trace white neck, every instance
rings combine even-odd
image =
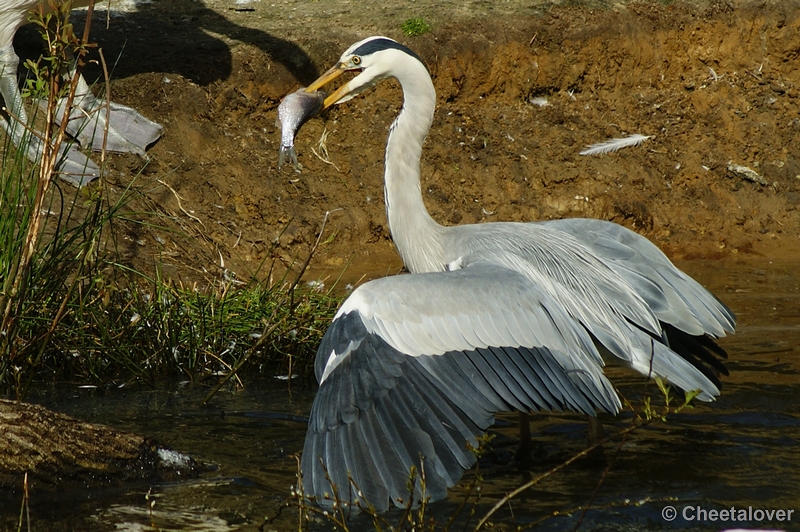
[[[407,268],[413,273],[418,273],[444,270],[445,263],[442,242],[446,228],[438,224],[430,217],[423,203],[420,184],[420,160],[423,142],[431,126],[436,102],[435,90],[427,70],[420,62],[405,55],[402,61],[395,65],[394,74],[401,84],[404,96],[404,104],[399,115],[391,127],[387,143],[385,163],[385,197],[388,223],[393,240]]]

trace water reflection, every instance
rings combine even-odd
[[[727,264],[690,262],[679,265],[730,304],[739,317],[738,334],[720,342],[729,352],[731,377],[724,379],[722,398],[639,430],[580,461],[515,499],[497,520],[525,526],[552,514],[592,504],[581,526],[582,530],[717,530],[740,527],[799,529],[800,515],[800,358],[800,279],[798,264],[774,262]],[[187,386],[169,391],[122,391],[91,397],[84,391],[67,398],[45,397],[41,400],[56,409],[89,420],[149,435],[216,467],[199,480],[151,487],[152,510],[145,499],[148,485],[118,492],[64,494],[64,501],[33,501],[32,518],[42,529],[145,530],[197,530],[256,530],[266,517],[276,515],[295,480],[296,463],[291,455],[301,449],[313,390],[288,390],[285,380],[251,383],[244,390],[218,395],[209,407],[198,406],[206,390]],[[477,515],[481,515],[503,494],[585,448],[587,434],[585,420],[573,414],[537,417],[532,427],[537,461],[525,470],[512,461],[516,429],[514,416],[501,416],[496,429],[495,450],[482,462],[483,496]],[[795,510],[792,521],[714,522],[683,519],[682,509],[697,506],[707,510],[735,509]],[[614,379],[625,396],[635,400],[645,388],[640,379],[615,369]],[[544,520],[537,530],[573,530],[581,513]],[[449,501],[434,505],[433,514],[444,522],[460,503],[458,488]],[[296,514],[286,509],[266,530],[296,529]],[[603,418],[608,431],[626,427],[629,418]],[[679,512],[675,520],[666,522],[661,513],[668,504]],[[18,513],[18,502],[3,510]],[[353,529],[370,527],[366,520]]]

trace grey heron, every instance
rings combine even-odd
[[[73,108],[70,113],[67,131],[83,145],[98,151],[103,150],[106,125],[108,121],[108,133],[104,148],[111,152],[134,153],[144,157],[146,148],[161,136],[162,127],[131,108],[111,102],[107,104],[93,95],[82,75],[79,79]],[[0,117],[0,123],[15,145],[24,148],[29,159],[35,161],[42,152],[41,140],[35,136],[25,134],[28,118],[17,81],[17,71],[19,60],[13,48],[13,39],[20,27],[27,23],[30,14],[34,9],[50,10],[50,0],[0,0],[0,91],[9,114],[8,118]],[[58,167],[62,178],[77,186],[83,185],[100,175],[100,168],[73,145],[62,147],[62,161]],[[88,6],[89,0],[73,0],[72,7]],[[65,99],[60,102],[57,115],[63,117]],[[66,0],[55,0],[59,5]]]
[[[425,209],[420,187],[420,159],[423,142],[431,126],[436,99],[432,80],[422,60],[404,45],[385,37],[369,37],[349,47],[334,66],[306,89],[314,92],[348,70],[358,73],[324,100],[325,107],[344,102],[388,77],[399,80],[405,101],[389,132],[385,156],[385,204],[391,236],[410,274],[373,280],[357,288],[342,304],[316,353],[315,372],[320,386],[312,407],[301,463],[303,491],[323,504],[331,504],[332,481],[342,502],[373,505],[378,512],[409,501],[407,485],[410,467],[424,468],[428,498],[440,500],[476,459],[466,443],[475,445],[499,411],[573,410],[593,416],[599,411],[618,413],[622,402],[603,371],[603,354],[648,377],[657,376],[685,391],[699,391],[698,398],[709,402],[719,395],[718,372],[727,373],[718,358],[725,355],[713,340],[735,331],[735,316],[720,300],[680,270],[649,240],[619,225],[597,219],[570,219],[532,223],[490,223],[445,227],[435,222]],[[423,496],[418,482],[413,497]]]

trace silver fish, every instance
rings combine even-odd
[[[278,117],[275,124],[282,126],[281,146],[279,153],[278,168],[280,169],[288,157],[295,170],[299,173],[302,167],[298,161],[294,146],[294,138],[301,127],[306,121],[315,116],[322,110],[325,95],[323,91],[307,92],[303,87],[297,91],[286,96],[278,107]]]

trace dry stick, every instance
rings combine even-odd
[[[3,106],[2,109],[9,117],[11,119],[9,122],[13,121],[17,125],[22,126],[27,132],[33,136],[37,137],[39,140],[44,141],[43,135],[34,129],[24,122],[16,115],[10,111],[7,107]]]
[[[325,163],[333,166],[338,172],[342,172],[336,164],[330,161],[326,143],[327,137],[329,133],[326,127],[322,134],[318,143],[319,148],[322,155],[318,154],[312,146],[311,149],[315,156]]]
[[[161,529],[156,525],[154,511],[156,500],[152,493],[152,486],[145,495],[145,498],[148,504],[148,511],[150,518],[151,523],[151,527],[157,531],[155,532],[161,532]]]
[[[323,162],[327,164],[332,165],[337,171],[341,173],[342,172],[336,164],[328,159],[324,158],[317,153],[315,149],[311,146],[311,150],[317,158],[318,158]]]
[[[30,509],[29,504],[30,502],[29,485],[28,473],[26,471],[24,481],[24,487],[25,509],[26,514],[27,528],[28,532],[31,532],[31,526]]]
[[[343,209],[339,208],[332,211],[326,211],[324,216],[319,234],[307,258],[301,268],[295,280],[289,289],[290,295],[290,315],[292,315],[295,309],[294,298],[294,291],[305,272],[321,240],[328,218],[331,213]]]
[[[475,490],[480,482],[482,482],[480,475],[480,463],[479,456],[476,449],[469,444],[469,450],[475,453],[476,458],[476,462],[473,479],[468,486],[468,488],[457,509],[451,515],[447,523],[444,528],[444,530],[449,530],[450,528],[466,506],[474,490],[476,493],[475,507],[480,503],[480,489]],[[464,529],[465,531],[472,517],[470,515],[464,525]]]
[[[495,513],[513,498],[533,486],[581,458],[587,455],[595,449],[601,446],[604,442],[598,442],[588,447],[569,459],[510,492],[499,501],[487,512],[474,529],[476,532],[482,528]],[[611,436],[613,437],[621,437],[626,435],[641,426],[641,424],[635,424]]]
[[[213,397],[232,377],[236,375],[238,371],[258,348],[266,342],[266,341],[277,328],[280,325],[285,321],[285,317],[269,326],[265,325],[260,337],[257,342],[253,345],[222,380],[207,394],[202,403],[204,405],[208,403]],[[274,319],[281,304],[279,303],[275,308],[267,324]]]
[[[23,519],[27,521],[27,528],[28,532],[31,530],[30,521],[29,501],[28,478],[28,472],[25,472],[23,480],[23,494],[22,505],[20,511],[18,526],[18,530],[22,530]]]
[[[94,9],[95,0],[90,0],[87,9],[86,22],[84,30],[81,43],[85,45],[88,42],[91,19]]]
[[[203,223],[198,217],[194,216],[187,211],[182,205],[180,196],[177,193],[170,185],[161,179],[157,179],[157,181],[168,188],[173,194],[176,199],[179,209],[190,218],[197,221],[203,228],[207,230]]]
[[[107,66],[102,49],[98,48],[98,52],[103,70],[105,83],[106,101],[106,118],[104,126],[104,133],[101,155],[101,168],[105,165],[107,154],[107,144],[110,124],[111,112],[111,106],[110,79]],[[110,4],[109,6],[108,13],[110,13]]]
[[[298,531],[302,531],[303,525],[303,521],[305,500],[302,482],[301,462],[301,458],[299,454],[294,454],[297,466],[297,485],[296,492],[300,494],[299,501],[300,507],[298,513]]]

